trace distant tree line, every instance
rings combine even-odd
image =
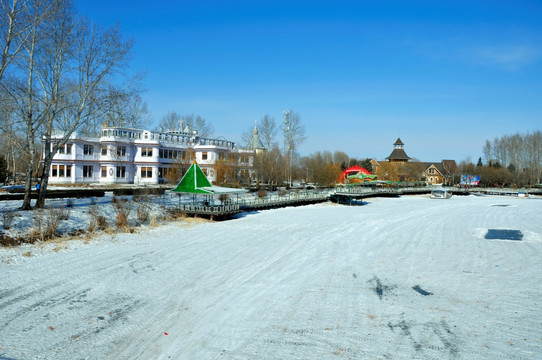
[[[323,187],[333,187],[337,182],[342,171],[351,166],[358,165],[372,171],[370,159],[358,159],[352,158],[342,151],[331,152],[326,150],[313,153],[306,156],[300,156],[298,152],[299,145],[305,140],[305,129],[299,114],[292,111],[290,111],[289,136],[283,136],[282,148],[276,138],[281,135],[281,128],[273,117],[266,115],[252,126],[244,131],[241,137],[244,146],[248,145],[252,137],[254,128],[256,128],[265,151],[256,156],[254,162],[255,176],[260,187],[288,186],[292,180],[303,183],[310,183]],[[288,161],[288,148],[291,153],[291,162]]]
[[[534,186],[541,183],[542,173],[542,131],[534,131],[533,133],[506,135],[490,140],[486,140],[483,150],[485,164],[481,156],[475,164],[469,159],[462,161],[459,165],[459,170],[460,174],[480,175],[480,186],[487,186],[511,187],[518,186]]]
[[[496,138],[492,141],[487,140],[483,148],[483,153],[486,160],[486,164],[496,169],[506,168],[509,171],[512,181],[520,183],[523,185],[535,185],[541,183],[542,173],[542,131],[538,130],[531,133],[508,135]]]

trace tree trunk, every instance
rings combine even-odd
[[[33,140],[34,134],[29,134],[30,140],[29,139],[30,145],[29,149],[30,153],[30,161],[26,170],[25,189],[23,203],[20,209],[23,210],[32,210],[31,204],[32,182],[32,175],[34,167],[34,163],[35,151],[34,142]]]
[[[50,166],[45,167],[44,165],[43,172],[43,173],[40,179],[40,188],[38,193],[38,197],[36,203],[36,207],[39,208],[44,208],[45,206],[45,201],[47,190],[48,183],[49,171]]]

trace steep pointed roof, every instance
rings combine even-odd
[[[390,155],[390,156],[386,157],[387,160],[392,161],[407,161],[411,159],[406,153],[403,148],[404,144],[399,137],[394,144],[394,149]]]
[[[239,193],[248,192],[248,190],[242,189],[213,186],[209,181],[195,160],[191,166],[184,175],[178,184],[176,188],[172,189],[173,192],[199,194],[216,194]]]
[[[248,149],[253,150],[264,150],[265,148],[262,143],[259,137],[257,127],[255,126],[253,130],[253,134],[252,137],[247,146]]]
[[[180,181],[176,188],[171,191],[185,193],[204,194],[208,194],[213,193],[211,184],[201,169],[195,161],[187,171]]]

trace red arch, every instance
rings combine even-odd
[[[357,165],[355,165],[344,170],[341,175],[339,179],[339,183],[341,183],[343,181],[346,176],[359,173],[360,172],[361,172],[367,175],[372,175],[368,170],[364,168]]]

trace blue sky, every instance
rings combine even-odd
[[[215,135],[239,142],[241,133],[266,114],[281,122],[283,109],[291,109],[299,113],[306,128],[307,138],[300,148],[300,154],[306,155],[319,150],[342,150],[352,157],[383,159],[390,154],[397,136],[403,140],[408,155],[423,161],[478,159],[487,138],[542,129],[542,5],[541,1],[264,1],[131,1],[76,0],[79,13],[107,26],[119,22],[125,35],[135,40],[132,69],[147,71],[145,99],[156,123],[168,111],[200,114],[214,125]]]

